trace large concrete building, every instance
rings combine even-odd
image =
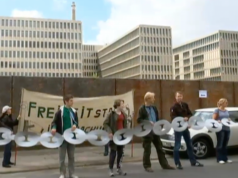
[[[187,80],[202,80],[225,81],[238,81],[238,72],[237,74],[238,66],[238,32],[232,31],[219,31],[212,34],[187,43],[179,46],[173,49],[174,73],[174,79]]]
[[[74,2],[72,5],[72,20],[62,20],[44,19],[34,18],[0,17],[0,76],[31,76],[54,77],[84,77],[85,73],[87,78],[93,73],[98,72],[95,66],[96,62],[96,56],[93,57],[88,55],[88,46],[83,47],[82,40],[82,22],[76,20],[76,7]],[[89,51],[96,50],[99,48],[90,46]],[[88,59],[83,60],[83,53]],[[91,71],[84,72],[84,69]],[[87,52],[82,52],[84,48]],[[83,61],[88,61],[84,65]],[[92,62],[94,66],[91,65]]]
[[[99,77],[99,66],[98,55],[97,51],[101,49],[104,46],[96,45],[83,45],[83,76],[86,77]]]
[[[114,78],[149,79],[172,79],[173,75],[173,71],[172,67],[173,63],[172,58],[172,44],[171,29],[170,27],[160,26],[140,25],[114,42],[110,44],[99,50],[98,55],[101,72],[101,76],[104,78]]]

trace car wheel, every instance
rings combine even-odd
[[[210,155],[211,151],[211,146],[209,142],[207,140],[203,139],[196,139],[193,143],[193,152],[196,157],[196,158],[201,159],[207,158]]]

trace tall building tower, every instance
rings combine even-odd
[[[71,8],[72,6],[72,20],[74,20],[75,22],[76,18],[76,7],[75,2],[73,2]]]

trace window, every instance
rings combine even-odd
[[[233,122],[238,122],[238,111],[230,111],[229,113],[230,117]]]
[[[212,119],[213,112],[195,112],[194,116],[198,116],[202,118],[203,120]]]

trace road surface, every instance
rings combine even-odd
[[[197,167],[191,167],[188,160],[181,160],[184,168],[183,170],[162,170],[158,162],[153,160],[152,165],[155,173],[149,173],[145,172],[142,166],[142,162],[123,164],[124,170],[129,174],[125,177],[133,178],[156,178],[154,177],[166,178],[212,178],[210,177],[223,178],[227,175],[227,177],[232,178],[237,178],[238,172],[238,156],[236,155],[229,158],[233,160],[233,163],[229,164],[220,165],[216,162],[214,158],[199,161],[205,165],[201,168]],[[104,178],[109,177],[108,172],[108,166],[99,166],[95,167],[76,168],[76,174],[81,178]],[[59,176],[58,170],[45,170],[47,171],[31,172],[11,174],[4,174],[3,177],[6,178],[58,178]],[[114,176],[117,177],[123,177],[125,176]],[[170,160],[171,164],[172,162],[171,158]]]

